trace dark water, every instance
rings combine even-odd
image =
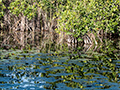
[[[98,90],[102,89],[109,90],[120,90],[120,61],[119,57],[120,53],[116,52],[115,54],[111,54],[112,50],[109,54],[94,52],[89,51],[85,53],[83,52],[78,53],[80,54],[57,53],[42,53],[33,51],[31,52],[26,52],[16,51],[14,52],[10,52],[12,53],[7,56],[3,57],[2,56],[1,54],[0,67],[0,90],[15,90],[13,89],[22,90]],[[1,51],[4,52],[6,51]],[[113,55],[112,57],[110,56]]]
[[[104,41],[104,43],[98,45],[93,47],[92,46],[88,46],[78,47],[77,49],[71,48],[61,47],[62,49],[57,51],[57,47],[53,47],[52,45],[48,45],[42,49],[45,51],[37,50],[29,50],[29,46],[26,50],[12,50],[14,49],[9,50],[5,50],[1,49],[0,52],[0,90],[16,90],[14,89],[21,90],[102,90],[100,89],[109,90],[120,90],[120,55],[119,51],[120,46],[120,42],[118,40],[116,41]]]

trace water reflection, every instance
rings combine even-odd
[[[30,90],[44,90],[48,89],[57,90],[79,90],[84,89],[82,90],[100,89],[104,89],[119,90],[120,86],[120,60],[113,58],[108,58],[105,54],[101,54],[97,55],[94,51],[91,58],[91,54],[90,52],[84,53],[81,52],[81,57],[75,58],[70,58],[68,54],[44,53],[38,53],[34,54],[36,52],[32,53],[22,53],[15,56],[10,59],[11,58],[7,59],[0,60],[0,88],[4,90],[5,89],[17,89],[21,90],[25,89]]]
[[[36,72],[34,69],[34,66],[33,65],[27,66],[25,68],[24,63],[20,63],[19,61],[15,62],[19,64],[19,63],[22,65],[16,66],[16,64],[10,64],[14,62],[9,63],[9,66],[0,70],[1,72],[1,78],[0,83],[1,81],[0,87],[6,89],[30,89],[28,90],[32,89],[36,89],[34,90],[41,88],[43,88],[43,85],[46,83],[42,80],[41,79],[41,74],[40,72]],[[3,66],[2,64],[2,67],[5,67],[5,65]]]

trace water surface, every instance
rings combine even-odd
[[[58,51],[57,47],[55,47],[51,45],[48,45],[42,49],[45,51],[39,50],[29,50],[29,48],[26,50],[12,50],[14,49],[9,50],[5,50],[1,49],[0,52],[0,89],[3,90],[16,90],[14,89],[21,90],[102,90],[100,89],[109,90],[119,90],[120,88],[120,55],[119,50],[120,46],[120,42],[116,41],[104,41],[101,46],[100,44],[96,46],[86,46],[75,48],[59,47],[63,49]]]
[[[80,56],[79,54],[75,54],[59,53],[61,54],[55,53],[39,53],[41,52],[35,53],[33,50],[31,54],[31,52],[20,52],[17,54],[13,53],[10,55],[12,56],[7,58],[3,57],[0,61],[0,86],[1,90],[15,90],[13,89],[22,90],[71,90],[98,90],[102,89],[109,90],[119,90],[120,88],[120,59],[118,60],[114,58],[109,58],[109,55],[104,54],[102,53],[98,55],[98,51],[91,54],[91,51],[85,52],[87,53],[80,52]],[[116,53],[116,57],[119,56],[119,53]]]

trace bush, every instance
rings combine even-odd
[[[36,15],[38,8],[40,8],[45,12],[47,13],[47,19],[50,20],[57,17],[58,19],[58,28],[55,30],[58,32],[63,31],[74,36],[75,37],[79,37],[77,36],[83,35],[91,29],[95,30],[96,32],[101,30],[105,30],[103,31],[108,33],[112,32],[113,33],[118,33],[120,30],[120,3],[119,5],[120,1],[118,0],[56,0],[31,0],[12,0],[10,4],[7,8],[9,9],[11,13],[17,16],[22,15],[26,16],[29,19],[31,19],[36,16]],[[1,18],[4,14],[4,11],[5,7],[1,0],[0,3],[0,16]]]
[[[83,35],[91,29],[91,28],[95,30],[95,31],[104,30],[104,32],[110,33],[110,32],[114,33],[118,33],[120,30],[120,7],[119,5],[120,1],[118,0],[105,1],[101,0],[91,0],[79,1],[77,0],[73,2],[73,1],[68,0],[66,6],[62,6],[63,9],[58,11],[58,16],[60,17],[58,21],[59,25],[58,31],[63,31],[73,35],[76,37],[77,37],[82,34]]]

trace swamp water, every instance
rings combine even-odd
[[[81,50],[74,53],[66,52],[60,52],[54,51],[56,52],[49,51],[46,53],[41,53],[41,51],[37,50],[26,51],[16,50],[1,50],[0,53],[0,81],[0,90],[16,90],[14,89],[21,90],[98,90],[102,89],[109,90],[120,90],[120,54],[118,49],[120,44],[114,47],[112,43],[112,48],[109,43],[103,48],[101,47],[99,51],[93,51],[93,49],[91,49],[85,52],[84,49],[82,52]]]

